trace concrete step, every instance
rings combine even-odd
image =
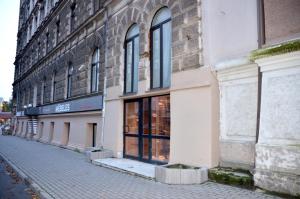
[[[153,180],[155,177],[155,165],[142,162],[128,159],[120,158],[106,158],[104,159],[97,159],[92,161],[93,164],[100,166],[127,173],[141,177]]]

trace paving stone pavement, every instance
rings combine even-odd
[[[214,198],[244,198],[248,199],[255,198],[276,198],[265,194],[248,190],[210,182],[199,185],[168,185],[164,184],[105,168],[93,165],[85,161],[85,158],[83,154],[54,146],[40,143],[35,141],[30,141],[14,136],[0,136],[0,154],[8,159],[23,172],[28,176],[45,191],[54,198],[61,199],[86,199],[90,198],[113,199],[149,199],[165,199],[180,198],[184,199],[201,198],[207,199]]]

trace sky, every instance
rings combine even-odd
[[[8,100],[12,95],[12,86],[14,75],[14,63],[16,52],[17,35],[18,27],[19,4],[19,0],[0,0],[0,97],[4,97],[4,100]]]

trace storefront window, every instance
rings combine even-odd
[[[138,134],[139,130],[138,128],[139,126],[139,104],[136,102],[132,103],[126,103],[126,108],[125,106],[126,112],[126,116],[124,132],[127,134]]]
[[[128,157],[145,161],[152,162],[167,163],[169,159],[170,145],[170,98],[168,94],[164,96],[152,97],[140,99],[132,100],[125,103],[125,108],[124,141],[125,149],[124,153],[125,157]]]
[[[168,162],[169,158],[170,145],[170,141],[165,139],[152,139],[152,156],[152,160],[163,162]]]
[[[155,135],[160,135],[169,136],[170,134],[170,111],[169,96],[159,96],[161,97],[156,97],[152,98],[152,106],[151,104],[152,112],[152,116],[151,114],[152,120],[152,134]]]

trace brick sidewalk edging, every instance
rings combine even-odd
[[[0,155],[3,159],[14,171],[28,186],[38,195],[40,199],[54,199],[54,197],[53,197],[49,194],[37,184],[27,175],[11,161],[0,151]]]

